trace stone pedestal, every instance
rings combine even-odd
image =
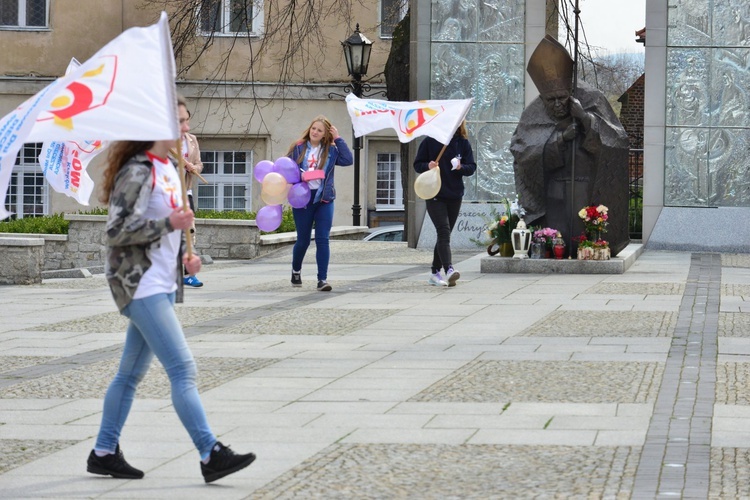
[[[5,285],[33,284],[41,283],[42,279],[41,275],[44,263],[44,240],[39,238],[0,238],[0,284]]]
[[[643,245],[631,243],[615,257],[605,261],[566,259],[524,259],[504,258],[497,256],[482,257],[480,264],[480,273],[497,273],[568,274],[622,274],[633,264],[643,251]]]

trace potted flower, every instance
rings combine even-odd
[[[608,242],[602,238],[602,234],[607,231],[608,221],[608,208],[603,205],[590,205],[581,209],[578,214],[584,223],[585,229],[585,234],[583,234],[577,239],[578,243],[577,258],[580,260],[610,260],[611,253]]]
[[[504,209],[503,213],[492,212],[493,219],[488,226],[487,235],[492,239],[487,249],[489,255],[495,255],[499,253],[504,257],[512,257],[514,253],[512,242],[512,232],[525,212],[519,204],[517,199],[512,203],[506,197],[503,201]]]
[[[607,241],[601,239],[594,241],[587,239],[586,235],[581,235],[578,240],[577,258],[580,260],[609,260],[611,256],[611,252]]]
[[[533,233],[533,241],[537,243],[541,244],[544,254],[547,258],[551,257],[553,245],[553,239],[557,236],[558,232],[556,229],[548,227],[539,229],[535,229]]]

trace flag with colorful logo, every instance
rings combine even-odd
[[[419,136],[429,136],[443,144],[448,144],[470,109],[473,99],[457,100],[430,100],[409,102],[368,99],[362,99],[350,94],[346,98],[347,107],[353,126],[356,138],[366,134],[388,128],[393,129],[397,134],[400,142],[406,143]]]
[[[72,198],[82,205],[88,206],[90,197],[94,189],[94,182],[89,175],[86,170],[90,161],[107,147],[108,143],[99,140],[91,141],[53,141],[45,142],[39,157],[39,163],[50,187],[56,191]]]
[[[5,205],[7,190],[17,154],[24,143],[54,141],[66,143],[75,142],[80,149],[77,154],[72,148],[68,153],[72,168],[76,169],[75,155],[87,151],[94,152],[97,141],[131,140],[145,141],[178,139],[179,135],[175,85],[175,65],[166,14],[162,13],[159,23],[143,28],[132,28],[124,32],[101,49],[87,61],[43,89],[0,120],[0,219],[6,219],[10,214]],[[60,151],[61,163],[65,152]]]
[[[85,141],[48,141],[43,144],[38,160],[41,168],[49,185],[56,191],[72,198],[82,205],[88,206],[90,197],[94,188],[94,182],[86,171],[90,161],[107,147],[109,143],[99,140],[89,140]],[[68,75],[80,66],[80,62],[73,58],[69,64],[65,74]]]

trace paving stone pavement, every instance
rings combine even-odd
[[[45,280],[41,285],[0,287],[0,498],[283,498],[390,499],[394,498],[543,499],[750,498],[750,256],[647,251],[622,275],[480,274],[481,253],[457,253],[455,259],[462,276],[456,287],[440,288],[427,285],[431,253],[408,248],[402,243],[333,241],[329,293],[315,291],[314,245],[303,266],[303,287],[290,286],[290,247],[252,261],[218,261],[202,270],[203,289],[189,289],[178,313],[198,365],[200,391],[214,432],[237,451],[254,451],[259,457],[251,467],[211,485],[203,484],[197,455],[172,408],[167,377],[157,362],[141,384],[120,443],[131,463],[147,472],[143,480],[118,480],[87,474],[84,465],[99,425],[103,394],[118,363],[126,322],[117,312],[103,277]]]

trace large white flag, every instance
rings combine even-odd
[[[44,143],[38,159],[41,168],[48,183],[54,190],[72,198],[82,205],[88,206],[90,197],[94,189],[94,182],[86,171],[90,161],[107,147],[109,143],[99,140],[75,141],[48,141]],[[73,57],[66,71],[66,75],[69,74],[80,66],[80,62]]]
[[[388,128],[395,130],[401,142],[408,142],[419,136],[429,136],[443,144],[448,144],[468,112],[474,99],[456,100],[430,100],[409,102],[362,99],[350,94],[346,98],[347,107],[353,126],[356,137],[360,137],[368,133]]]
[[[0,220],[10,216],[4,205],[12,169],[18,152],[25,142],[74,141],[83,146],[88,141],[131,140],[149,141],[177,139],[179,135],[175,86],[175,66],[166,14],[162,13],[159,23],[145,28],[132,28],[122,33],[76,69],[43,89],[0,120]]]

